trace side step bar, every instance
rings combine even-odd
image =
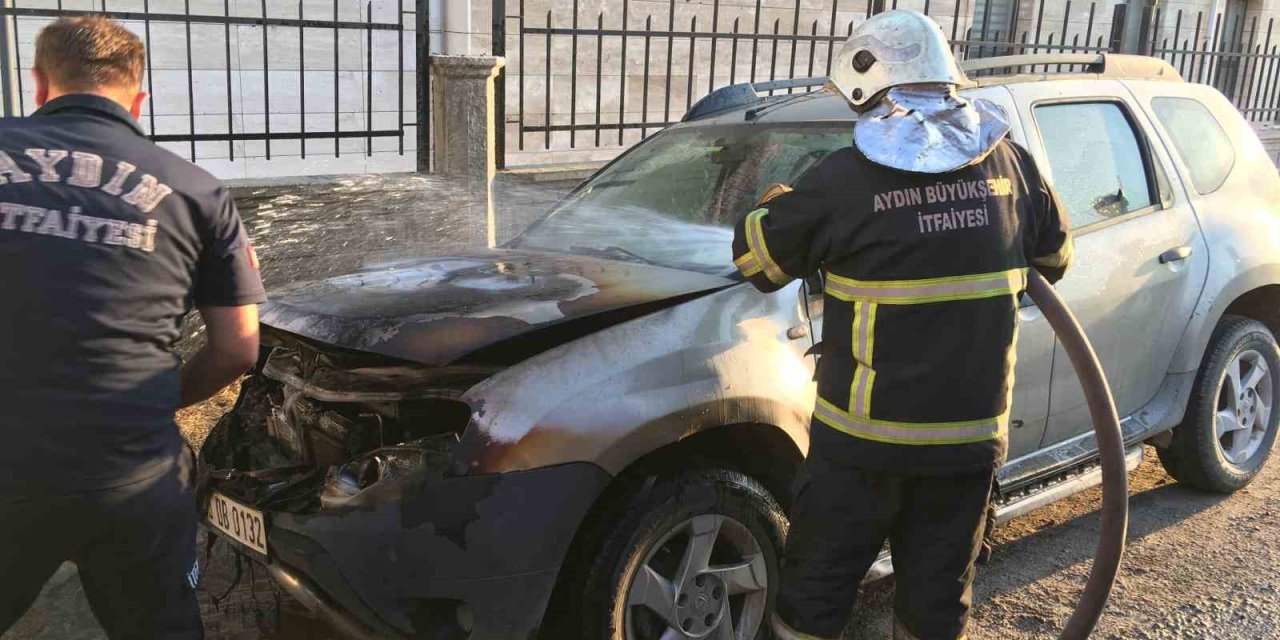
[[[1100,485],[1102,481],[1101,465],[1095,462],[1081,470],[1077,470],[1049,480],[1040,489],[1021,495],[998,506],[996,515],[997,523],[1001,524],[1078,493]],[[869,570],[863,582],[868,583],[893,575],[892,559],[888,551],[881,554]],[[1126,470],[1131,473],[1143,460],[1143,446],[1139,444],[1126,450]]]
[[[1011,500],[998,507],[997,512],[997,523],[1001,524],[1074,494],[1102,484],[1102,467],[1095,462],[1077,474],[1071,474],[1064,478],[1052,480],[1043,488]],[[1126,470],[1131,473],[1143,460],[1143,450],[1140,444],[1126,450]]]

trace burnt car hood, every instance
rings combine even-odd
[[[405,260],[371,266],[357,273],[316,281],[290,285],[272,293],[271,301],[261,306],[262,324],[336,347],[371,352],[433,366],[449,364],[480,350],[532,332],[590,318],[605,325],[631,318],[625,311],[677,300],[734,285],[734,280],[689,271],[568,254],[497,249],[464,255]]]

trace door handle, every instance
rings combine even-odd
[[[1192,255],[1192,248],[1186,245],[1170,249],[1160,254],[1159,259],[1160,264],[1164,264],[1184,260]]]

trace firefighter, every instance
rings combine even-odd
[[[888,539],[896,573],[894,639],[954,640],[965,635],[974,574],[996,470],[1005,457],[1017,329],[1016,310],[1031,266],[1055,282],[1068,266],[1073,247],[1060,203],[1026,151],[1008,140],[1007,116],[996,104],[957,96],[956,88],[968,82],[938,25],[919,12],[893,11],[871,18],[851,35],[834,64],[829,88],[843,96],[858,114],[851,146],[832,153],[790,187],[778,185],[766,190],[760,207],[736,224],[734,244],[735,265],[759,290],[774,291],[794,280],[822,273],[825,311],[810,451],[797,480],[777,602],[769,623],[779,640],[840,638],[855,604],[860,583]]]
[[[149,141],[136,120],[147,95],[140,90],[146,56],[142,41],[124,27],[105,18],[84,16],[55,20],[38,35],[34,70],[37,110],[31,118],[0,119],[0,431],[0,634],[21,616],[62,561],[75,561],[92,611],[111,638],[200,638],[202,631],[195,591],[199,576],[195,544],[197,520],[192,458],[174,423],[174,410],[207,398],[238,377],[257,360],[257,303],[265,300],[257,262],[230,195],[211,175]],[[206,346],[184,364],[173,351],[185,314],[194,304],[206,324]]]

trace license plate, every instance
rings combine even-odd
[[[267,554],[264,516],[261,511],[243,505],[215,491],[210,497],[207,518],[211,525],[231,538],[264,555]]]

